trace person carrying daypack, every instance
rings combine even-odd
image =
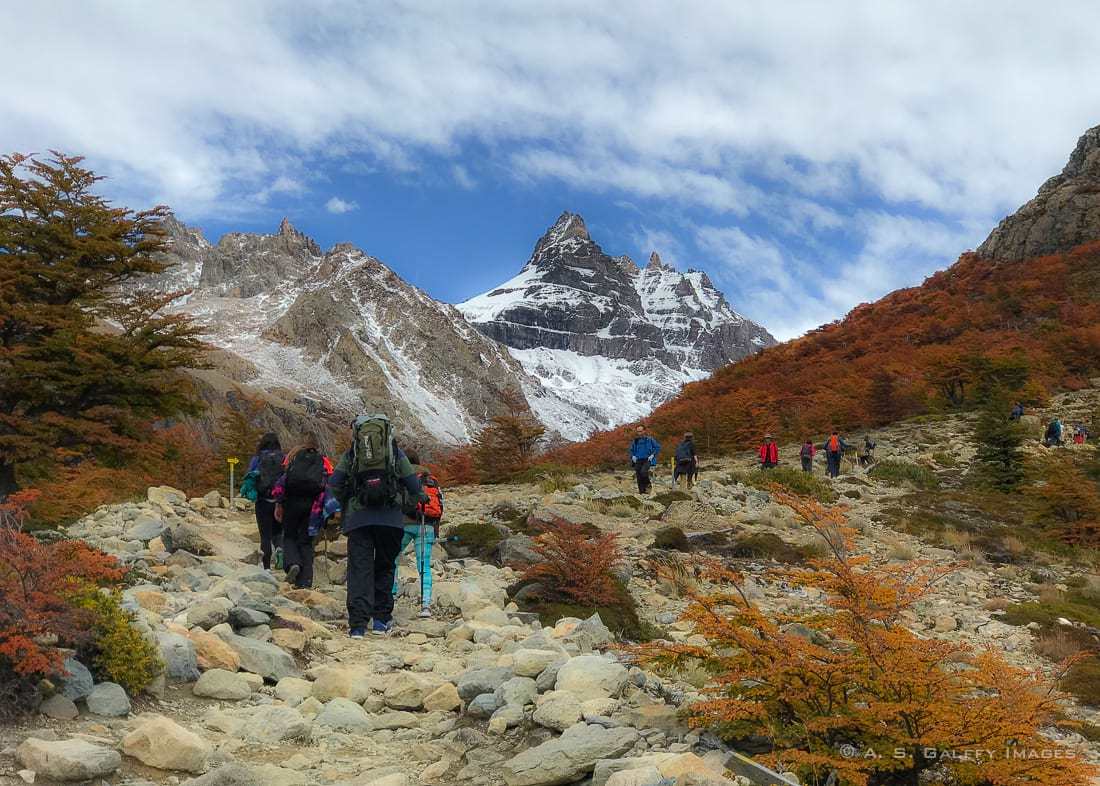
[[[768,469],[775,468],[778,464],[778,448],[777,443],[773,435],[768,434],[758,449],[760,464],[762,469]]]
[[[692,432],[686,432],[681,443],[677,446],[673,471],[673,483],[685,485],[687,489],[692,489],[697,466],[697,456]]]
[[[1062,424],[1058,418],[1055,418],[1048,423],[1044,438],[1044,445],[1048,447],[1062,446]]]
[[[316,436],[310,435],[286,456],[284,475],[276,486],[275,495],[279,503],[277,510],[283,525],[283,551],[286,580],[297,588],[312,588],[314,572],[315,533],[311,534],[311,522],[315,507],[320,499],[322,505],[328,479],[333,471],[332,465],[320,451]]]
[[[425,468],[420,466],[419,456],[414,450],[407,450],[406,455],[421,483],[423,491],[429,498],[429,502],[416,505],[417,522],[413,524],[405,523],[404,533],[398,554],[394,562],[394,576],[392,594],[396,597],[399,591],[398,577],[400,558],[409,544],[413,544],[420,581],[420,617],[427,618],[431,616],[432,587],[431,558],[432,548],[439,535],[439,527],[443,512],[444,495],[437,479]]]
[[[834,478],[839,476],[841,461],[844,451],[848,446],[836,430],[833,430],[828,438],[825,442],[822,447],[826,454],[827,462],[827,476]]]
[[[651,489],[650,468],[656,465],[661,444],[646,432],[645,424],[641,424],[636,427],[636,435],[631,443],[630,450],[631,464],[635,472],[638,489],[640,494],[648,494]]]
[[[408,518],[405,512],[417,504],[427,504],[431,501],[406,454],[398,448],[391,422],[384,414],[358,416],[352,424],[352,447],[342,456],[330,481],[330,486],[343,511],[342,530],[348,537],[347,584],[347,603],[350,637],[363,638],[369,628],[374,634],[387,635],[392,629],[394,565],[400,550]]]
[[[266,570],[271,570],[273,559],[277,569],[282,567],[283,524],[275,519],[276,502],[272,493],[283,472],[283,462],[285,458],[277,435],[269,432],[261,437],[241,487],[242,495],[255,503],[255,516],[260,536],[262,566]]]
[[[1010,414],[1010,420],[1017,421],[1021,419],[1025,412],[1024,406],[1021,402],[1017,402],[1014,406]]]
[[[861,467],[867,467],[874,463],[876,445],[875,441],[871,439],[869,435],[865,435],[862,451],[858,457],[859,463]]]
[[[806,440],[801,447],[800,454],[801,466],[803,471],[808,473],[812,472],[813,460],[816,454],[816,447],[811,440]]]

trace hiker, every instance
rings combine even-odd
[[[387,635],[392,629],[394,565],[405,533],[406,509],[418,503],[427,505],[431,500],[423,491],[420,480],[407,456],[398,448],[390,421],[384,414],[358,416],[352,424],[352,447],[342,456],[330,481],[330,486],[342,509],[342,530],[348,537],[347,580],[347,603],[350,637],[363,638],[369,628],[373,634]]]
[[[1074,444],[1085,444],[1088,438],[1088,429],[1082,424],[1077,424],[1075,428],[1073,439]]]
[[[273,496],[273,491],[283,472],[283,463],[285,458],[278,436],[270,432],[262,436],[257,446],[255,455],[251,459],[245,481],[242,485],[242,495],[254,501],[256,521],[260,536],[262,566],[266,571],[271,569],[273,555],[276,569],[282,568],[282,552],[283,524],[275,519],[276,502]],[[246,491],[251,481],[251,491]]]
[[[675,454],[675,460],[673,472],[673,485],[683,484],[688,489],[692,488],[694,481],[694,476],[697,472],[697,457],[692,432],[686,432],[681,442],[677,447]]]
[[[400,558],[409,544],[413,544],[420,581],[420,598],[421,610],[419,616],[423,618],[431,618],[431,609],[432,591],[431,554],[434,543],[438,539],[440,521],[443,514],[443,494],[437,479],[425,468],[421,466],[418,454],[411,449],[405,452],[408,459],[419,479],[424,492],[431,499],[427,504],[417,504],[417,514],[423,518],[412,524],[406,523],[399,551],[394,563],[394,577],[392,591],[395,599],[399,591],[398,575]]]
[[[1016,402],[1010,414],[1010,420],[1015,421],[1020,420],[1025,413],[1024,407],[1021,402]]]
[[[836,430],[833,430],[828,438],[822,446],[826,454],[827,464],[826,472],[829,477],[835,478],[839,476],[841,460],[844,451],[848,446]]]
[[[801,447],[800,454],[801,464],[803,472],[809,473],[812,472],[813,459],[816,454],[816,447],[811,440],[806,440]]]
[[[323,511],[326,487],[333,470],[331,462],[321,453],[317,437],[309,434],[301,444],[289,452],[284,460],[285,472],[272,493],[277,501],[276,514],[283,526],[283,559],[287,582],[298,588],[312,588],[314,570],[314,543],[319,526],[315,522],[315,509]]]
[[[650,468],[656,465],[657,459],[660,449],[660,444],[652,436],[648,435],[644,423],[636,426],[636,435],[632,441],[630,448],[631,463],[635,472],[638,488],[640,494],[648,494],[651,489]]]
[[[772,435],[768,434],[765,438],[759,449],[759,458],[762,469],[770,469],[778,466],[778,447],[775,439]]]
[[[1058,418],[1055,418],[1049,422],[1045,432],[1043,444],[1047,447],[1062,446],[1062,424]]]
[[[871,440],[870,435],[865,435],[863,444],[863,448],[859,456],[859,463],[861,467],[866,467],[874,462],[874,454],[876,446],[875,441]]]

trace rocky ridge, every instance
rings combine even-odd
[[[181,782],[195,786],[258,784],[472,784],[550,786],[588,779],[601,786],[654,786],[665,781],[726,786],[734,779],[723,769],[728,753],[713,736],[683,727],[678,709],[700,695],[691,676],[663,677],[638,669],[607,649],[613,638],[600,619],[564,619],[546,628],[507,597],[518,572],[474,558],[461,541],[437,547],[434,619],[416,619],[415,570],[406,554],[397,609],[399,636],[355,641],[345,638],[343,616],[346,541],[318,544],[316,589],[295,591],[256,565],[256,531],[247,503],[227,501],[216,492],[190,500],[169,487],[153,487],[143,501],[103,507],[74,525],[70,534],[117,555],[143,577],[123,594],[145,636],[156,643],[166,664],[165,677],[145,696],[127,696],[117,685],[98,684],[76,660],[66,662],[71,674],[28,727],[0,729],[0,776],[19,772],[23,780],[107,778],[133,786]],[[689,497],[667,503],[634,494],[629,472],[592,474],[549,492],[533,484],[452,489],[443,536],[471,522],[491,522],[503,536],[493,559],[519,565],[528,553],[523,533],[512,531],[501,506],[528,512],[528,521],[570,521],[620,533],[626,557],[621,573],[643,616],[673,640],[693,641],[694,632],[680,617],[687,601],[652,569],[654,535],[661,529],[677,525],[703,552],[720,553],[724,536],[771,535],[798,547],[814,539],[789,508],[735,478],[753,463],[748,454],[714,461],[705,458],[701,480]],[[883,514],[908,492],[848,465],[835,487],[849,507],[859,552],[881,562],[920,558],[964,564],[908,617],[914,632],[994,647],[1017,665],[1049,671],[1028,629],[1005,624],[992,600],[1031,601],[1039,594],[1033,576],[1041,571],[1050,586],[1065,586],[1076,567],[1036,555],[1034,564],[987,564],[964,550],[937,547],[883,525]],[[942,466],[945,479],[973,460],[967,419],[949,418],[933,423],[909,422],[876,432],[878,458]],[[825,608],[820,593],[771,578],[768,558],[739,558],[749,595],[766,611]],[[1069,421],[1096,408],[1096,390],[1062,396],[1034,421],[1055,411]],[[1094,758],[1099,751],[1070,731],[1050,731]],[[1069,704],[1069,714],[1095,724],[1096,710]],[[782,463],[797,462],[797,445],[782,448]]]

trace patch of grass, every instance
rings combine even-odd
[[[485,560],[494,551],[503,538],[502,533],[493,525],[481,522],[465,522],[454,527],[447,531],[447,537],[457,537],[457,545],[470,551],[472,556]]]
[[[808,556],[807,551],[801,547],[790,544],[772,533],[757,533],[739,537],[733,544],[728,556],[736,558],[774,559],[779,562],[795,564],[805,562]]]
[[[1082,597],[1075,591],[1071,591],[1058,599],[1047,602],[1042,601],[1014,604],[1008,608],[1003,620],[1007,624],[1024,626],[1032,622],[1038,622],[1044,631],[1052,631],[1062,628],[1055,621],[1060,617],[1094,627],[1100,627],[1100,607],[1094,602]]]
[[[653,501],[661,505],[666,507],[677,501],[689,501],[693,499],[692,495],[686,493],[678,490],[666,492],[658,494],[653,497]]]
[[[652,547],[658,549],[686,552],[691,551],[691,547],[687,537],[681,528],[677,527],[666,527],[659,530],[655,533],[655,537]]]
[[[853,489],[842,492],[842,496],[848,499],[858,500],[862,498],[862,495],[860,491]]]
[[[610,605],[589,606],[558,600],[539,599],[523,610],[538,613],[542,626],[554,626],[562,617],[573,617],[585,619],[597,612],[605,626],[621,640],[635,642],[644,642],[663,637],[663,632],[647,621],[638,616],[635,602],[625,587],[620,586],[618,599]]]
[[[646,507],[642,501],[633,495],[625,495],[609,499],[597,499],[586,501],[584,507],[593,512],[620,518],[631,518]]]
[[[773,483],[796,495],[810,497],[824,504],[829,504],[837,501],[837,494],[830,483],[819,476],[789,467],[777,467],[769,470],[759,469],[747,472],[737,473],[732,476],[735,481],[765,491],[769,491]]]
[[[1085,640],[1083,636],[1070,629],[1062,629],[1043,634],[1035,645],[1035,651],[1049,660],[1058,663],[1081,652],[1089,649],[1090,642]]]
[[[1093,706],[1100,705],[1100,660],[1095,657],[1090,657],[1072,666],[1061,680],[1058,686],[1064,691],[1074,696],[1079,701],[1085,704]]]
[[[907,484],[924,491],[939,488],[939,481],[934,472],[927,467],[910,463],[886,459],[878,462],[869,470],[868,474],[889,485],[896,486]]]
[[[937,451],[932,454],[933,460],[940,466],[946,468],[953,468],[959,465],[958,459],[952,454],[942,451]]]

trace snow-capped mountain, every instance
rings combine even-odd
[[[506,345],[531,377],[524,388],[534,413],[568,437],[578,439],[593,431],[642,418],[657,405],[676,394],[685,383],[705,378],[715,369],[776,343],[766,329],[735,312],[703,271],[678,272],[653,253],[647,266],[641,269],[627,256],[610,257],[592,240],[581,216],[566,211],[539,241],[520,274],[495,289],[459,304],[458,308],[480,332]]]
[[[345,243],[326,251],[284,220],[276,235],[227,234],[215,245],[173,218],[164,223],[170,244],[169,257],[178,263],[167,272],[144,282],[161,290],[192,289],[175,307],[193,315],[209,329],[208,341],[245,362],[235,369],[238,379],[257,391],[282,393],[281,399],[307,403],[308,409],[336,423],[348,423],[352,415],[365,411],[383,411],[398,419],[406,436],[413,441],[448,444],[466,443],[489,418],[505,410],[501,392],[525,387],[522,367],[501,345],[472,329],[455,307],[438,302],[401,279],[378,260]]]

